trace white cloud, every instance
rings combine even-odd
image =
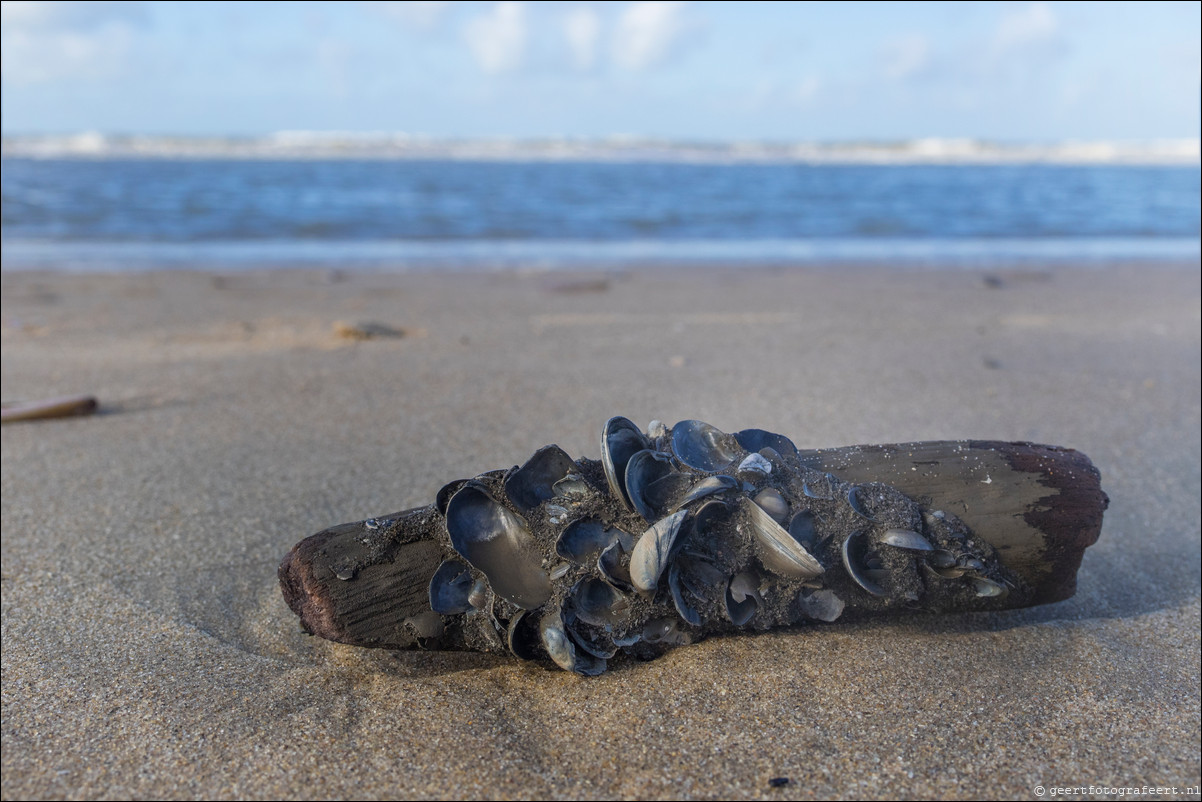
[[[995,53],[1002,54],[1048,43],[1056,37],[1059,31],[1059,22],[1051,9],[1045,2],[1036,2],[1005,16],[1000,22],[994,34],[993,46]]]
[[[883,51],[884,61],[884,73],[887,78],[897,81],[903,81],[920,75],[929,70],[932,62],[932,47],[928,38],[920,34],[912,34],[894,39],[886,44]]]
[[[364,4],[406,25],[412,25],[421,29],[428,30],[438,25],[452,4],[446,0],[399,0],[395,1],[381,0]]]
[[[613,58],[618,66],[628,70],[638,71],[658,63],[667,56],[684,29],[680,13],[685,6],[684,2],[649,1],[631,3],[619,17],[613,45]]]
[[[481,69],[489,73],[499,73],[514,69],[522,63],[525,54],[527,35],[527,27],[524,3],[517,2],[499,2],[489,12],[474,17],[468,21],[464,29],[464,38]]]
[[[5,34],[12,28],[24,32],[52,30],[72,30],[81,31],[95,29],[111,23],[142,24],[147,18],[144,2],[108,0],[97,0],[93,2],[33,2],[29,0],[5,0],[0,6],[0,19],[5,27]]]
[[[124,68],[134,40],[134,27],[146,23],[147,17],[143,4],[131,2],[4,2],[0,7],[3,31],[0,41],[0,71],[6,84],[17,86],[51,82],[63,79],[101,79],[120,73]]]
[[[810,75],[803,79],[797,86],[794,93],[795,100],[802,104],[808,104],[817,98],[823,87],[823,82],[818,76]]]
[[[595,11],[588,7],[576,7],[564,18],[563,29],[574,64],[579,69],[588,70],[597,62],[597,45],[601,29],[600,19]]]

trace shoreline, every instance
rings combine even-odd
[[[1196,269],[1044,264],[986,271],[824,267],[458,273],[178,270],[110,275],[2,272],[3,402],[88,392],[101,400],[96,416],[3,426],[3,794],[5,798],[620,798],[977,797],[1029,798],[1035,785],[1182,786],[1199,783],[1202,482],[1202,282]],[[361,650],[301,635],[280,594],[274,570],[292,544],[327,526],[427,504],[445,481],[520,462],[553,441],[575,456],[597,457],[597,429],[612,414],[635,420],[701,418],[727,431],[758,426],[789,435],[800,448],[950,438],[1029,440],[1079,448],[1099,467],[1111,503],[1098,544],[1087,550],[1073,599],[1029,610],[802,627],[707,640],[646,663],[622,660],[594,680],[510,659],[471,654]],[[345,334],[373,323],[395,332],[365,340]]]
[[[120,268],[106,262],[94,267],[65,263],[43,264],[2,264],[0,275],[90,276],[105,277],[173,275],[235,275],[320,273],[329,276],[524,276],[539,275],[572,277],[588,274],[615,275],[679,275],[714,274],[747,275],[797,273],[839,274],[844,273],[961,274],[980,275],[992,272],[1112,271],[1116,270],[1197,271],[1202,263],[1202,257],[1168,256],[1151,258],[1126,256],[1081,258],[1066,255],[1062,258],[1004,257],[968,260],[949,257],[936,259],[879,258],[746,260],[728,259],[696,260],[671,259],[657,260],[645,259],[579,260],[554,262],[525,259],[508,259],[493,263],[477,260],[370,263],[341,260],[232,263],[189,259],[179,264],[147,260],[144,266],[125,262]]]

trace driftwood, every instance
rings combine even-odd
[[[1055,602],[1072,596],[1084,549],[1096,541],[1108,501],[1089,458],[1075,450],[1029,443],[946,441],[797,451],[787,438],[754,429],[729,435],[692,420],[642,433],[625,419],[614,418],[602,434],[603,461],[573,460],[553,445],[540,450],[525,465],[447,484],[434,505],[329,528],[295,545],[279,568],[283,596],[309,632],[344,644],[397,649],[418,647],[510,652],[527,659],[549,657],[565,669],[597,674],[618,650],[644,658],[712,634],[886,613],[993,610]]]

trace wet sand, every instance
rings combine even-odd
[[[1198,266],[1105,268],[1035,267],[979,273],[874,268],[668,271],[582,274],[408,275],[178,272],[131,276],[3,274],[3,401],[92,393],[102,402],[97,416],[3,426],[3,798],[611,797],[634,798],[1036,798],[1035,786],[1195,787],[1200,779],[1200,294]],[[1100,542],[1086,553],[1075,598],[1035,610],[817,626],[705,641],[649,663],[614,661],[605,676],[587,679],[537,664],[466,653],[390,653],[343,646],[303,635],[277,590],[276,564],[296,541],[329,525],[426,504],[447,480],[521,462],[546,442],[595,458],[600,425],[617,413],[639,422],[700,418],[729,431],[754,426],[787,433],[802,447],[949,438],[1028,440],[1076,447],[1094,459],[1111,500]]]

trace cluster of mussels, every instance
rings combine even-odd
[[[953,516],[924,508],[892,487],[877,483],[853,484],[805,465],[792,441],[781,435],[752,428],[730,435],[698,420],[683,421],[670,428],[654,420],[645,434],[625,417],[609,419],[601,436],[601,461],[575,460],[554,444],[541,449],[522,466],[450,483],[438,493],[437,507],[450,543],[429,585],[430,622],[413,621],[429,646],[511,652],[524,660],[548,657],[562,668],[588,675],[600,674],[618,650],[646,659],[714,633],[838,619],[843,613],[892,609],[970,609],[1007,593],[1015,582],[990,547]]]

